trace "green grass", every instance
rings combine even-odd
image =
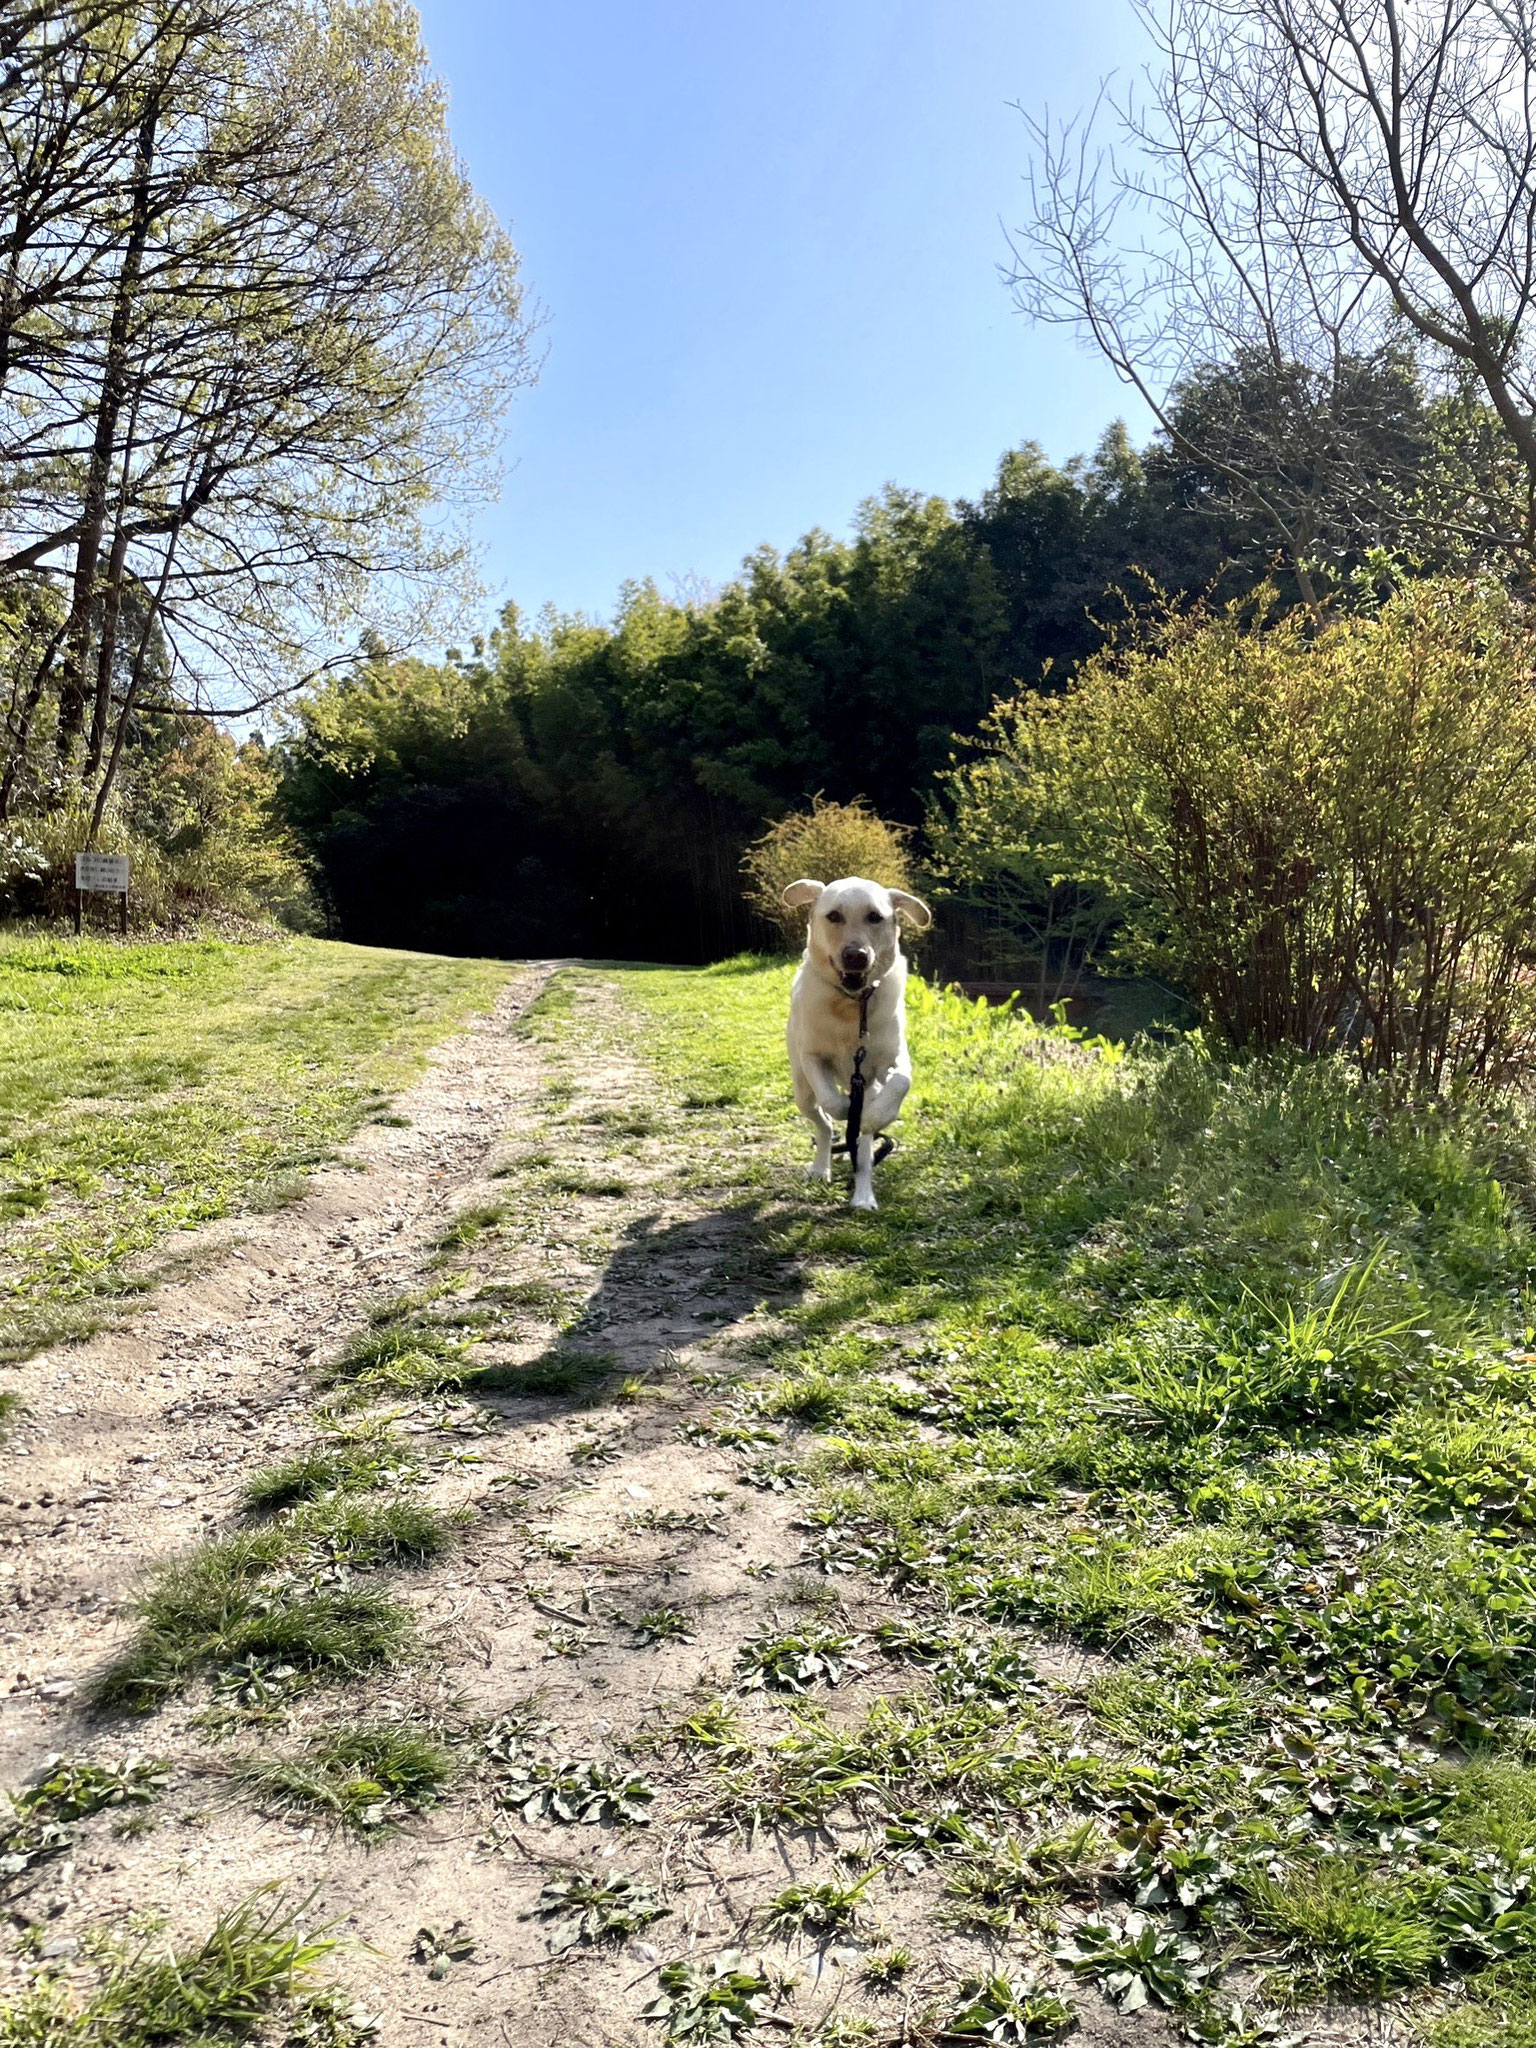
[[[149,1712],[201,1675],[244,1674],[278,1683],[322,1676],[341,1677],[398,1660],[411,1646],[412,1628],[407,1608],[386,1592],[352,1583],[352,1572],[427,1563],[443,1553],[452,1537],[444,1519],[423,1503],[403,1497],[375,1503],[340,1494],[302,1505],[273,1525],[212,1542],[159,1570],[133,1604],[140,1624],[132,1642],[96,1683],[95,1696],[99,1706]]]
[[[305,1932],[269,1889],[222,1917],[199,1947],[174,1951],[151,1943],[108,1959],[95,1989],[82,1994],[65,1980],[46,1975],[0,2012],[0,2048],[168,2048],[180,2042],[195,2048],[246,2040],[278,2013],[321,2021],[335,2005],[318,1983],[319,1968],[337,1948],[333,1939]]]
[[[267,1799],[279,1805],[313,1810],[362,1835],[376,1835],[406,1817],[435,1807],[455,1773],[454,1759],[444,1747],[409,1729],[385,1722],[329,1731],[313,1740],[302,1755],[258,1760],[247,1769],[248,1779]]]
[[[567,1398],[590,1403],[613,1379],[614,1361],[611,1354],[580,1351],[559,1346],[542,1357],[524,1364],[496,1364],[474,1369],[458,1383],[468,1391],[484,1391],[529,1398]]]
[[[413,1398],[460,1386],[472,1371],[468,1348],[458,1335],[422,1314],[407,1312],[396,1319],[379,1323],[351,1341],[337,1359],[321,1370],[322,1385],[343,1390],[351,1400],[368,1400],[384,1395]]]
[[[467,1248],[488,1232],[494,1231],[506,1219],[509,1212],[506,1204],[484,1203],[462,1209],[436,1241],[439,1252],[449,1253]]]
[[[204,941],[136,946],[12,936],[0,940],[0,1358],[20,1358],[55,1338],[94,1326],[168,1234],[242,1208],[268,1206],[416,1075],[426,1049],[471,1010],[491,1003],[508,970],[502,965],[299,940],[243,945]]]
[[[268,1515],[334,1494],[371,1491],[398,1482],[410,1474],[417,1462],[413,1453],[390,1433],[387,1424],[368,1422],[354,1430],[331,1435],[282,1463],[259,1470],[242,1487],[242,1503],[251,1514]]]
[[[700,972],[629,970],[620,979],[639,1042],[693,1116],[694,1177],[799,1270],[785,1335],[755,1342],[776,1369],[739,1378],[728,1423],[750,1480],[750,1426],[772,1417],[817,1490],[800,1498],[808,1563],[838,1581],[860,1572],[901,1596],[911,1619],[874,1646],[911,1667],[911,1687],[832,1721],[802,1711],[792,1733],[717,1764],[704,1808],[741,1826],[817,1826],[838,1812],[885,1815],[894,1854],[944,1862],[945,1914],[992,1936],[1053,1924],[1070,1900],[1101,1907],[1068,1961],[1115,1997],[1185,2007],[1211,2040],[1236,2036],[1211,1967],[1244,1951],[1265,1955],[1270,1999],[1383,1998],[1460,1981],[1472,1995],[1434,2023],[1437,2048],[1528,2042],[1536,1959],[1536,1771],[1525,1761],[1536,1682],[1536,1144],[1523,1109],[1394,1104],[1357,1075],[1326,1062],[1224,1064],[1193,1038],[1153,1048],[1088,1045],[914,984],[909,1006],[917,1081],[871,1217],[800,1178],[809,1144],[789,1101],[781,1038],[789,966],[738,961]],[[820,1689],[849,1646],[810,1631],[743,1645],[737,1684]],[[1042,1639],[1094,1653],[1085,1678],[1044,1684],[1034,1676]],[[955,1806],[972,1835],[946,1839]]]
[[[629,1184],[621,1175],[593,1172],[583,1168],[561,1169],[548,1173],[548,1186],[558,1194],[619,1199],[631,1191]]]

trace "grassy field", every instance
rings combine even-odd
[[[1173,2006],[1197,2040],[1256,2043],[1286,2030],[1215,1988],[1245,1956],[1262,1966],[1264,2006],[1400,1994],[1439,2048],[1536,2043],[1536,1568],[1536,1404],[1531,1301],[1531,1149],[1513,1116],[1397,1111],[1338,1068],[1223,1066],[1194,1041],[1147,1052],[1081,1045],[919,988],[912,999],[917,1085],[875,1218],[808,1205],[775,1240],[806,1277],[773,1378],[742,1381],[741,1421],[801,1421],[817,1431],[813,1549],[829,1571],[874,1573],[905,1594],[912,1618],[882,1647],[938,1678],[936,1698],[875,1705],[857,1729],[810,1720],[754,1772],[769,1816],[806,1818],[874,1788],[896,1829],[930,1844],[947,1829],[956,1924],[1049,1928],[1054,1905],[1109,1896],[1116,1904],[1080,1925],[1062,1960],[1123,2000]],[[743,1123],[787,1123],[780,1038],[787,970],[737,962],[709,972],[627,974],[652,1054],[686,1096]],[[1053,1641],[1091,1653],[1087,1685],[1044,1682],[1034,1666]],[[740,1171],[746,1201],[779,1170],[759,1162]]]
[[[292,1193],[303,1170],[322,1159],[414,1073],[426,1049],[469,1010],[490,1004],[507,971],[501,965],[298,940],[246,945],[213,942],[125,946],[13,936],[0,944],[0,1360],[24,1356],[55,1337],[88,1329],[152,1265],[154,1249],[170,1232],[243,1208],[274,1205]]]

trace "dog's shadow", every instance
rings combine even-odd
[[[805,1287],[794,1256],[771,1248],[764,1233],[767,1210],[782,1212],[782,1198],[764,1197],[728,1204],[680,1221],[666,1221],[655,1211],[631,1219],[609,1257],[600,1280],[577,1315],[538,1357],[514,1367],[489,1369],[468,1392],[486,1396],[505,1422],[516,1419],[507,1399],[522,1394],[572,1407],[591,1407],[613,1398],[625,1384],[677,1370],[685,1351],[695,1366],[710,1359],[710,1341],[758,1310],[781,1311],[800,1301]]]

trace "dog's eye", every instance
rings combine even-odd
[[[879,924],[884,922],[884,914],[876,910],[871,910],[868,914],[867,921],[872,924]]]
[[[827,913],[827,922],[842,925],[845,921],[843,913],[837,910],[832,910]]]

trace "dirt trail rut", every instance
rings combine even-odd
[[[165,1249],[196,1263],[196,1276],[158,1289],[141,1313],[87,1343],[48,1351],[6,1376],[26,1405],[0,1465],[0,1775],[12,1784],[60,1747],[68,1728],[60,1712],[112,1641],[117,1603],[142,1570],[227,1519],[247,1471],[309,1434],[305,1362],[321,1347],[337,1347],[364,1322],[368,1301],[412,1283],[449,1207],[513,1117],[526,1087],[527,1054],[509,1028],[555,971],[546,964],[517,973],[489,1015],[435,1051],[428,1075],[396,1105],[404,1123],[368,1125],[296,1205],[191,1232]]]

